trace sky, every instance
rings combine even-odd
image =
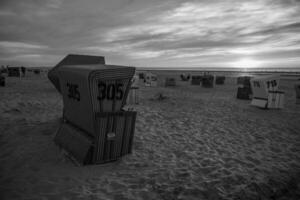
[[[196,67],[300,67],[300,0],[294,0],[171,0],[54,0],[0,0],[0,65],[47,66],[55,66],[67,53],[105,56],[107,64],[127,65],[139,67],[177,67],[181,68]]]

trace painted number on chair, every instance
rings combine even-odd
[[[120,100],[123,98],[123,91],[122,89],[123,85],[122,83],[108,84],[104,83],[106,82],[99,82],[98,84],[99,96],[97,97],[99,101],[100,100],[105,100],[103,99],[111,100],[115,99]]]
[[[277,86],[277,81],[275,80],[271,80],[273,81],[267,81],[267,88],[273,87],[272,88]]]
[[[74,99],[75,100],[80,101],[80,92],[78,90],[78,85],[69,83],[67,83],[68,91],[68,96],[70,99]]]

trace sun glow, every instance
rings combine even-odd
[[[260,61],[254,60],[249,58],[246,58],[242,59],[232,63],[232,66],[236,68],[242,68],[246,69],[251,68],[255,68],[260,67],[261,63]]]

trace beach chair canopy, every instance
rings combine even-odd
[[[102,56],[81,55],[73,54],[69,54],[64,58],[54,67],[48,72],[48,76],[49,80],[53,83],[56,89],[61,93],[60,85],[59,83],[58,72],[57,74],[58,69],[62,67],[62,66],[71,65],[81,65],[100,64],[105,64],[105,58]]]
[[[280,76],[278,75],[270,75],[268,76],[262,76],[253,78],[250,82],[251,82],[251,86],[253,91],[253,97],[256,98],[260,98],[264,99],[268,98],[268,92],[271,91],[278,91]]]
[[[132,78],[135,71],[134,67],[98,64],[96,65],[63,65],[57,69],[57,73],[60,84],[60,89],[63,97],[64,107],[64,116],[67,120],[90,133],[93,133],[95,113],[102,112],[119,112],[124,105],[125,105]]]

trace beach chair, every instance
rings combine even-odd
[[[140,79],[144,79],[145,78],[144,73],[140,73],[138,74],[139,78]]]
[[[247,76],[242,76],[237,78],[237,83],[239,86],[238,85],[237,95],[237,99],[248,100],[250,100],[252,98],[252,94],[251,83],[250,84],[251,77]]]
[[[158,85],[158,80],[157,75],[154,74],[150,72],[149,72],[145,74],[145,86],[152,87],[157,87]]]
[[[19,67],[9,67],[7,68],[8,70],[8,76],[11,77],[21,77],[21,68]]]
[[[166,78],[165,81],[165,85],[166,87],[170,86],[173,87],[171,86],[176,86],[176,82],[175,78]]]
[[[215,83],[218,85],[223,85],[225,82],[225,76],[216,76]]]
[[[300,80],[299,82],[295,84],[296,99],[296,104],[300,104]]]
[[[132,80],[131,83],[131,85],[129,93],[127,100],[127,104],[131,105],[136,104],[140,103],[139,102],[139,76],[135,75]]]
[[[251,80],[251,84],[253,92],[253,96],[252,100],[251,105],[266,109],[269,108],[274,108],[279,109],[284,107],[284,92],[278,90],[280,78],[279,76],[269,75],[271,76],[263,76],[254,78]]]
[[[0,74],[0,86],[5,87],[5,77]]]
[[[62,94],[64,106],[64,121],[58,130],[54,139],[55,143],[75,159],[78,163],[85,164],[96,164],[103,163],[115,160],[131,152],[132,147],[136,115],[136,112],[123,110],[131,84],[131,80],[135,71],[135,67],[130,67],[111,65],[97,64],[95,65],[63,65],[56,69],[58,79],[60,85],[59,89]]]
[[[191,85],[201,85],[201,84],[203,77],[204,76],[192,76],[191,79]]]
[[[180,75],[181,81],[189,81],[190,77],[189,73],[188,75],[187,75],[183,73],[183,74]]]
[[[251,99],[252,95],[251,88],[245,87],[238,87],[237,95],[237,99],[247,100]]]
[[[39,69],[35,69],[33,70],[34,74],[39,75],[41,71]]]
[[[214,76],[212,75],[204,75],[202,79],[202,87],[209,88],[213,88],[214,86]]]

